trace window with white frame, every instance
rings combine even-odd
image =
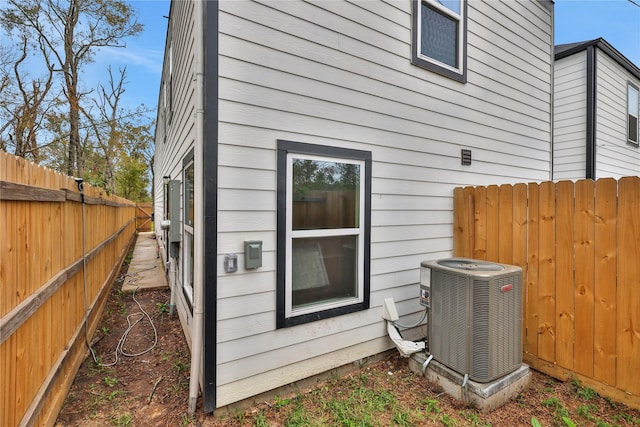
[[[629,143],[639,145],[639,134],[640,126],[638,118],[639,118],[640,101],[639,94],[639,88],[629,83],[628,87],[627,106],[627,139]]]
[[[466,82],[466,0],[413,0],[412,64],[422,67],[458,81]]]
[[[183,291],[190,305],[193,306],[193,301],[194,295],[193,291],[194,275],[194,171],[193,150],[185,159],[183,163],[183,180],[184,186],[183,197],[184,223],[183,228],[184,234],[183,257],[183,272],[184,276],[183,283]]]
[[[277,327],[286,327],[369,308],[369,272],[371,152],[307,144],[278,140],[278,292]]]

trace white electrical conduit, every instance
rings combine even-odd
[[[204,190],[204,88],[204,22],[205,16],[203,2],[198,0],[194,4],[194,26],[193,33],[195,37],[194,47],[195,55],[195,136],[194,159],[194,229],[194,259],[193,320],[190,379],[189,390],[188,413],[194,415],[196,408],[203,355],[204,311],[204,279],[203,275],[204,261]],[[210,79],[217,79],[218,75],[211,75]],[[215,139],[217,135],[210,135]]]
[[[413,354],[425,350],[425,342],[415,342],[403,339],[397,329],[393,322],[387,320],[387,329],[389,336],[394,343],[396,347],[399,351],[402,357],[409,357]]]

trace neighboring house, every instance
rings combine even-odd
[[[639,125],[638,116],[639,107],[640,69],[601,38],[589,41],[555,46],[554,87],[554,158],[553,179],[596,179],[606,177],[619,178],[625,176],[640,175]]]
[[[405,324],[419,317],[419,265],[422,260],[452,256],[454,187],[550,180],[553,46],[553,2],[549,1],[309,1],[174,1],[171,5],[155,142],[155,219],[172,219],[170,231],[157,230],[176,306],[192,352],[192,379],[200,374],[206,412],[365,358],[393,348],[380,313],[383,299],[392,297]],[[425,336],[424,327],[406,331],[409,340]],[[190,405],[196,397],[192,381]]]

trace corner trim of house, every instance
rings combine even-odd
[[[596,104],[597,100],[596,92],[597,64],[596,47],[592,45],[587,47],[586,52],[587,69],[586,88],[586,94],[587,98],[586,105],[586,152],[585,179],[596,179],[596,128],[597,124],[596,115]]]
[[[204,199],[203,203],[204,213],[205,258],[203,275],[204,283],[204,313],[203,364],[202,368],[204,413],[212,413],[216,408],[217,383],[216,378],[217,340],[217,202],[218,146],[218,88],[217,79],[219,66],[218,59],[218,46],[219,4],[217,0],[204,2],[204,30],[200,37],[205,38],[204,47],[204,97],[205,101],[204,128],[205,141],[201,141],[203,148],[205,169],[203,187]]]

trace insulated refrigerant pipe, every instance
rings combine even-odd
[[[193,318],[194,322],[192,343],[188,414],[194,415],[196,408],[203,355],[204,309],[203,257],[204,253],[204,205],[204,193],[203,189],[204,181],[204,83],[204,22],[205,17],[204,10],[204,2],[197,0],[194,4],[194,14],[196,18],[194,24],[195,44],[194,48],[195,54],[195,92],[196,96],[195,109],[195,127],[196,131],[194,153],[194,229],[198,231],[194,233],[194,273]]]

